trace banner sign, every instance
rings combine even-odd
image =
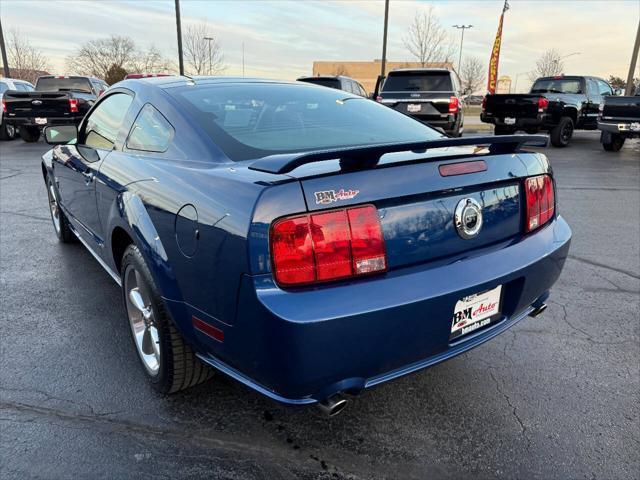
[[[498,29],[494,43],[489,64],[487,92],[490,94],[495,94],[498,76],[498,68],[502,34],[504,14],[509,7],[509,6],[506,0],[500,19]]]

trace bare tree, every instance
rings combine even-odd
[[[136,57],[136,47],[134,41],[130,37],[113,35],[108,38],[89,41],[80,46],[74,55],[68,56],[66,61],[68,70],[75,73],[96,76],[104,79],[107,75],[107,71],[114,66],[120,68],[126,69]]]
[[[349,76],[349,74],[348,69],[342,64],[338,64],[333,70],[332,75],[337,76]]]
[[[34,83],[38,76],[49,68],[43,53],[39,50],[31,45],[28,39],[18,29],[10,30],[8,42],[8,60],[10,68],[10,73],[13,78],[22,79]]]
[[[441,24],[435,12],[433,6],[429,6],[428,11],[416,11],[413,21],[409,27],[408,34],[403,40],[405,46],[413,57],[424,67],[431,62],[444,62],[449,61],[453,53],[454,48],[447,32]]]
[[[184,57],[188,72],[192,74],[201,75],[210,74],[208,75],[218,74],[224,71],[227,67],[224,61],[224,57],[222,49],[213,31],[206,22],[201,22],[203,23],[187,25],[183,32],[183,45]]]
[[[460,71],[460,78],[464,94],[471,94],[476,91],[477,91],[484,85],[485,79],[486,66],[484,64],[478,57],[468,57],[463,61],[461,70]]]
[[[548,49],[538,59],[536,62],[536,67],[533,71],[529,73],[529,78],[533,83],[537,78],[550,76],[559,75],[564,71],[564,65],[560,53],[555,49]]]
[[[136,73],[172,73],[177,70],[173,62],[163,57],[160,51],[153,44],[146,50],[137,51],[134,57],[132,58],[127,66],[129,72]]]

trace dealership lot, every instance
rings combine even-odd
[[[53,233],[38,159],[48,146],[17,141],[0,143],[0,255],[2,291],[0,405],[1,465],[6,477],[112,477],[313,478],[456,478],[472,472],[481,478],[633,478],[639,470],[640,410],[638,399],[640,340],[639,309],[640,265],[638,210],[640,203],[640,141],[629,141],[618,154],[603,152],[595,132],[578,132],[568,149],[546,149],[559,183],[559,209],[575,232],[570,257],[543,316],[527,320],[485,345],[441,365],[369,391],[337,417],[328,420],[315,409],[285,409],[219,374],[210,383],[164,399],[146,385],[132,346],[118,288],[82,245],[58,245]]]

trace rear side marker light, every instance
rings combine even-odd
[[[197,317],[192,316],[192,323],[195,328],[210,337],[220,342],[224,342],[224,331],[205,322]]]
[[[7,113],[6,100],[2,99],[2,109],[3,113]]]
[[[456,96],[451,96],[449,102],[449,113],[450,113],[454,114],[458,112],[459,108],[459,100]]]
[[[69,105],[69,109],[71,113],[77,113],[78,111],[78,100],[76,99],[70,99],[72,98],[68,99]]]
[[[453,176],[465,174],[475,173],[487,170],[487,166],[485,161],[481,160],[479,161],[475,161],[454,163],[441,165],[438,168],[441,176],[445,177],[448,176]]]
[[[367,274],[386,271],[387,265],[384,240],[376,208],[371,205],[362,206],[289,217],[276,221],[273,225],[270,234],[273,270],[276,282],[286,286],[310,284],[353,277]]]
[[[552,178],[548,175],[541,175],[527,178],[524,183],[526,199],[526,212],[525,231],[530,232],[542,226],[550,220],[554,216],[555,202],[554,188]]]

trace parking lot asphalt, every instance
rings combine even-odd
[[[542,317],[526,319],[499,337],[455,359],[366,392],[336,417],[327,419],[316,408],[285,408],[219,374],[206,384],[170,397],[159,396],[147,385],[131,341],[118,287],[80,244],[58,245],[52,228],[39,163],[48,146],[17,141],[0,143],[0,265],[1,269],[0,468],[1,478],[105,478],[352,479],[502,478],[635,479],[640,471],[640,215],[640,141],[628,142],[619,154],[602,151],[596,132],[578,132],[568,149],[546,149],[559,183],[559,210],[571,225],[574,235],[569,258]]]

